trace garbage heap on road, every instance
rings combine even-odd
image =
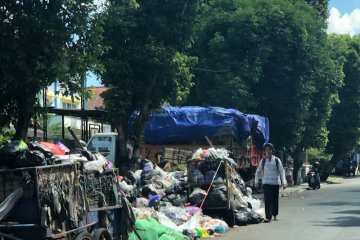
[[[136,217],[136,227],[144,239],[164,239],[160,237],[167,235],[167,239],[195,239],[225,232],[232,226],[237,225],[257,224],[263,221],[263,217],[258,213],[260,209],[260,200],[252,198],[251,189],[246,187],[239,174],[237,174],[235,161],[229,157],[228,150],[210,148],[208,149],[198,149],[187,163],[186,171],[165,171],[155,164],[147,160],[142,160],[141,169],[134,171],[130,171],[121,179],[120,186],[133,206]],[[182,234],[175,237],[173,231]],[[138,239],[134,233],[131,239]]]
[[[125,176],[118,176],[120,188],[131,204],[136,217],[135,226],[137,234],[131,234],[130,239],[139,239],[137,233],[142,239],[195,239],[225,232],[232,226],[237,225],[257,224],[263,221],[263,217],[258,213],[260,209],[260,200],[253,198],[251,189],[246,187],[244,182],[236,169],[237,165],[235,161],[229,157],[229,152],[224,149],[199,149],[195,152],[190,160],[186,162],[186,171],[166,171],[146,159],[142,161],[141,168],[135,171],[129,171]],[[0,156],[2,160],[2,167],[11,168],[29,167],[56,164],[68,161],[83,161],[85,169],[100,172],[107,168],[112,168],[112,164],[99,154],[81,150],[69,153],[67,147],[61,144],[55,145],[33,141],[27,144],[22,141],[13,141],[0,149]]]

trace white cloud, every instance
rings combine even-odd
[[[348,34],[353,35],[360,34],[360,9],[355,9],[349,14],[347,13],[341,16],[339,10],[335,8],[331,8],[330,11],[330,15],[328,19],[328,28],[327,32],[329,33]]]

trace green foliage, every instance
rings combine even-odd
[[[39,0],[19,1],[3,0],[0,9],[0,40],[0,107],[1,111],[0,118],[0,127],[13,122],[16,129],[17,138],[24,138],[30,118],[34,113],[34,107],[36,100],[36,96],[42,89],[47,87],[56,80],[58,80],[66,96],[81,92],[81,85],[85,78],[87,70],[100,71],[96,55],[103,51],[99,43],[102,31],[100,15],[94,12],[95,8],[92,0],[37,1]]]
[[[2,128],[0,131],[0,148],[4,145],[11,141],[12,137],[13,139],[14,133],[14,132],[6,128]]]
[[[329,142],[327,149],[330,153],[342,155],[347,155],[352,153],[357,148],[360,137],[360,111],[359,107],[360,99],[360,36],[352,37],[345,35],[332,35],[329,40],[332,44],[333,55],[343,69],[344,77],[343,87],[339,91],[339,101],[335,106],[330,120],[328,126],[330,132],[329,137]]]
[[[311,99],[310,111],[307,119],[305,122],[305,128],[302,140],[299,145],[306,148],[310,146],[314,147],[323,148],[327,145],[329,131],[327,127],[327,124],[330,118],[333,107],[338,101],[338,89],[343,85],[343,77],[342,66],[336,60],[332,59],[331,52],[329,50],[329,46],[327,43],[326,48],[322,48],[319,55],[320,57],[316,65],[317,70],[314,74],[315,84],[315,92]]]
[[[308,3],[312,6],[313,6],[317,13],[317,15],[325,20],[329,17],[328,6],[328,4],[329,0],[306,0],[304,1]]]
[[[195,85],[191,92],[188,104],[201,105],[215,105],[235,108],[241,111],[256,113],[268,117],[270,122],[271,136],[271,141],[281,148],[298,149],[310,146],[325,146],[327,139],[326,123],[329,118],[331,110],[336,98],[337,89],[340,80],[339,73],[327,50],[325,29],[326,25],[324,19],[317,17],[317,13],[313,7],[303,1],[269,0],[216,0],[203,5],[196,29],[197,33],[193,50],[199,61],[195,74]]]
[[[308,160],[310,164],[314,164],[316,161],[320,162],[322,166],[325,166],[331,159],[332,154],[327,154],[325,150],[326,149],[314,148],[310,148],[307,150],[308,156]]]
[[[48,135],[51,136],[57,136],[55,135],[60,136],[62,133],[62,128],[61,123],[56,123],[58,124],[55,124],[48,126],[47,131],[48,131]]]
[[[103,84],[110,89],[103,93],[106,109],[109,113],[108,120],[118,129],[120,138],[126,141],[127,129],[127,120],[134,110],[140,110],[139,124],[136,133],[139,137],[146,119],[152,109],[157,108],[165,101],[175,105],[185,100],[192,85],[192,75],[190,68],[196,62],[196,58],[187,55],[185,51],[190,46],[193,30],[193,23],[196,16],[198,1],[189,1],[177,0],[171,1],[161,0],[147,1],[139,0],[136,7],[129,6],[126,1],[111,2],[105,12],[105,21],[104,42],[109,48],[103,55],[101,59],[104,64],[106,71],[101,75]],[[119,148],[124,150],[124,145]]]

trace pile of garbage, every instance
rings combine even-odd
[[[228,231],[231,226],[238,225],[256,224],[263,221],[263,217],[258,213],[260,208],[260,201],[252,197],[251,189],[246,187],[236,169],[237,165],[235,161],[229,157],[229,152],[224,149],[198,149],[187,163],[187,171],[165,171],[157,165],[146,159],[142,161],[140,169],[135,171],[130,171],[124,176],[118,176],[120,190],[131,204],[136,217],[135,226],[137,233],[133,232],[129,239],[154,239],[195,239],[223,233]],[[31,141],[27,143],[21,140],[12,142],[0,148],[1,168],[17,168],[41,166],[78,161],[83,161],[85,170],[102,172],[107,168],[112,168],[112,164],[107,161],[105,157],[98,153],[92,153],[84,149],[70,150],[64,145],[60,143],[55,144],[44,142]]]
[[[195,239],[225,232],[235,225],[257,224],[263,221],[263,217],[257,212],[260,208],[260,200],[252,198],[251,189],[246,187],[239,174],[237,174],[235,161],[228,156],[227,149],[199,149],[194,154],[191,160],[187,163],[189,172],[185,171],[174,171],[166,172],[158,166],[147,160],[141,161],[141,169],[129,172],[121,178],[120,187],[124,192],[127,198],[132,204],[137,219],[135,223],[136,229],[142,229],[143,239],[158,239],[165,234],[168,239]],[[215,211],[223,203],[230,203],[230,209]],[[223,168],[219,167],[217,171],[210,169],[208,163],[218,167],[215,163],[221,163]],[[134,233],[130,239],[138,239]],[[228,190],[230,198],[226,199]],[[225,177],[225,166],[228,172]],[[196,164],[197,168],[193,168],[192,164]],[[197,184],[193,186],[194,179]]]
[[[95,170],[101,172],[108,168],[113,168],[111,162],[107,161],[105,157],[99,153],[91,153],[85,149],[79,148],[73,149],[70,151],[65,145],[60,142],[55,143],[43,142],[39,142],[34,140],[27,143],[22,140],[17,141],[13,141],[5,145],[0,148],[0,155],[1,159],[0,166],[1,169],[9,169],[30,167],[43,166],[66,163],[72,163],[76,161],[84,163],[85,170]]]

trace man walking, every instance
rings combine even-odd
[[[279,189],[281,185],[284,190],[287,186],[287,183],[283,166],[281,160],[277,157],[273,155],[274,148],[271,143],[267,143],[264,147],[265,147],[265,156],[260,162],[256,171],[255,176],[255,185],[258,189],[259,185],[259,178],[261,173],[263,173],[263,177],[262,181],[263,185],[265,206],[265,222],[270,222],[273,218],[276,222],[279,209]]]

